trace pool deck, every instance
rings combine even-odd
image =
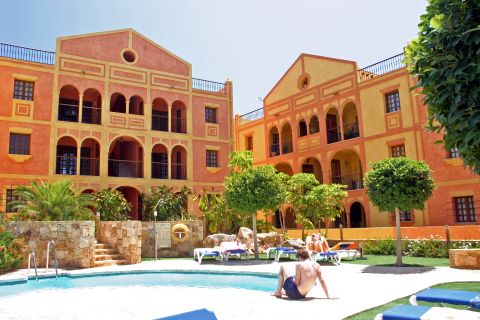
[[[73,318],[80,319],[92,317],[99,319],[128,319],[133,317],[137,319],[154,319],[174,314],[205,308],[215,312],[218,319],[298,319],[299,315],[303,318],[341,319],[359,312],[414,293],[438,283],[460,281],[480,281],[480,270],[462,270],[445,267],[430,268],[426,267],[388,267],[345,264],[338,266],[322,263],[321,268],[333,300],[326,299],[320,285],[315,286],[304,301],[295,301],[275,298],[264,292],[233,289],[181,288],[170,287],[160,292],[158,287],[148,288],[136,287],[129,289],[126,295],[124,290],[108,288],[82,289],[60,296],[52,296],[44,301],[33,292],[28,294],[19,302],[14,296],[0,298],[0,313],[3,319],[27,319],[31,313],[20,310],[25,304],[25,298],[29,301],[29,309],[35,310],[36,319],[62,319]],[[160,260],[143,262],[136,265],[106,267],[68,271],[60,270],[60,274],[84,274],[108,272],[144,271],[155,270],[184,270],[277,273],[281,264],[294,268],[294,261],[282,262],[245,260],[224,262],[206,260],[200,265],[192,260]],[[92,294],[102,294],[101,303],[95,299],[90,299],[88,311],[78,312],[74,311],[80,301],[76,300],[75,304],[68,305],[75,299],[89,299],[85,296],[87,289]],[[0,276],[0,282],[26,279],[26,269]],[[52,306],[45,301],[55,301],[57,312],[52,312]],[[42,275],[46,272],[41,269],[38,274]],[[54,274],[51,268],[48,274]]]

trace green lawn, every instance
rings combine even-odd
[[[403,256],[402,260],[405,265],[434,267],[441,266],[449,266],[449,258],[433,258],[417,257]],[[352,261],[348,260],[342,260],[342,263],[358,264],[373,265],[392,265],[392,267],[395,262],[396,258],[395,256],[371,255],[363,255],[363,257]]]
[[[381,306],[367,310],[357,314],[356,314],[344,319],[347,320],[369,320],[373,319],[377,314],[394,307],[399,304],[404,304],[409,305],[409,301],[410,295],[390,302]],[[454,282],[450,283],[445,283],[433,286],[434,288],[453,289],[472,291],[480,291],[480,282]],[[458,306],[454,305],[446,304],[448,307],[460,309],[465,309],[465,306]],[[425,302],[420,302],[421,305],[430,306],[440,306],[436,304]]]

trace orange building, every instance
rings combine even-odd
[[[349,194],[345,202],[345,213],[334,224],[350,228],[364,227],[391,226],[395,224],[393,213],[381,213],[369,200],[363,185],[363,177],[370,168],[370,163],[389,157],[404,156],[412,159],[426,161],[432,170],[436,188],[424,210],[409,210],[401,213],[402,226],[410,226],[478,224],[478,201],[480,197],[480,178],[464,168],[458,150],[445,151],[442,145],[434,144],[441,136],[424,130],[428,112],[418,92],[410,90],[415,84],[402,61],[403,53],[362,69],[358,69],[356,62],[305,54],[301,54],[298,58],[266,96],[262,108],[235,118],[236,150],[253,150],[256,164],[271,164],[279,171],[292,175],[300,172],[313,173],[321,183],[340,183],[346,185]],[[286,208],[285,223],[288,228],[296,228],[294,212]],[[280,226],[280,212],[272,218],[276,226]]]
[[[108,187],[120,190],[133,205],[131,218],[139,220],[141,212],[140,194],[153,186],[164,185],[177,189],[185,185],[195,190],[220,190],[227,170],[228,154],[233,148],[232,82],[219,83],[192,78],[192,65],[131,29],[57,38],[56,53],[0,44],[0,148],[0,211],[12,211],[13,191],[16,185],[28,184],[32,180],[53,181],[66,178],[86,193]],[[189,198],[188,212],[198,212]]]

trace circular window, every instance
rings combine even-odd
[[[308,87],[310,83],[310,78],[306,73],[299,78],[298,85],[300,89],[304,89]]]
[[[136,60],[137,56],[135,52],[129,49],[125,50],[124,50],[122,54],[123,59],[128,63],[134,63]]]
[[[182,242],[186,241],[189,237],[190,235],[190,231],[188,227],[186,225],[182,224],[177,224],[172,227],[171,232],[172,239],[178,242]]]

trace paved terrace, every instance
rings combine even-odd
[[[334,300],[326,300],[320,285],[316,285],[304,301],[295,301],[275,298],[264,292],[235,289],[216,289],[173,287],[148,287],[110,288],[106,287],[70,289],[61,293],[53,291],[46,293],[33,292],[17,296],[0,298],[0,314],[2,319],[96,319],[152,319],[202,308],[214,311],[218,319],[293,319],[317,317],[324,319],[341,319],[359,312],[414,293],[422,289],[438,283],[457,281],[480,281],[480,270],[461,270],[444,267],[431,268],[411,267],[400,268],[343,264],[339,266],[322,264],[323,273],[332,296],[338,298]],[[277,273],[281,263],[293,268],[295,262],[243,261],[231,261],[224,263],[205,260],[200,266],[192,260],[160,260],[146,262],[136,265],[107,267],[69,271],[61,271],[62,273],[81,274],[116,271],[157,270],[189,270],[240,271]],[[21,270],[11,274],[0,276],[0,281],[22,278],[26,276],[26,270]],[[40,270],[41,275],[45,270]]]

